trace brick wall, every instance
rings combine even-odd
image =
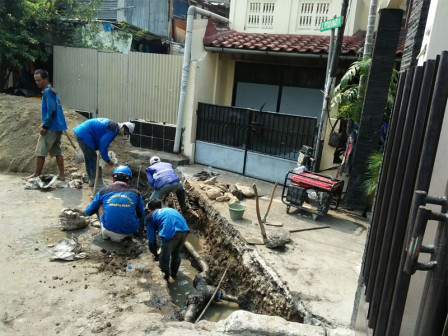
[[[432,0],[413,0],[411,12],[408,21],[408,26],[406,38],[405,46],[402,58],[400,71],[404,71],[416,66],[417,62],[416,56],[420,53],[422,46],[422,42],[425,31],[426,22],[430,4]]]

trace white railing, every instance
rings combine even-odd
[[[316,0],[300,0],[298,7],[297,30],[319,30],[321,22],[325,21],[329,19],[329,13],[330,1]]]
[[[248,5],[247,27],[250,28],[273,29],[274,19],[275,1],[269,0],[260,0],[256,1],[250,1]]]

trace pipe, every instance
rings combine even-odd
[[[191,243],[187,242],[185,242],[184,246],[188,252],[195,260],[198,264],[199,268],[201,269],[201,273],[202,273],[204,277],[208,277],[209,271],[209,267],[207,263],[199,254],[195,249]]]
[[[178,113],[174,146],[173,150],[175,154],[180,152],[180,142],[182,130],[184,110],[187,86],[188,80],[189,68],[191,56],[191,50],[192,38],[193,24],[194,16],[196,13],[209,18],[226,23],[230,23],[228,19],[224,17],[202,9],[195,6],[190,6],[188,10],[187,15],[186,37],[185,42],[184,57],[182,69],[181,89],[180,93],[179,102]]]

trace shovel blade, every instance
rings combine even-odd
[[[75,150],[74,152],[75,162],[76,164],[80,164],[84,162],[84,156],[82,151],[80,150]]]

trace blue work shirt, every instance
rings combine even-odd
[[[110,158],[108,154],[108,148],[112,142],[118,134],[119,130],[119,126],[116,122],[106,118],[96,118],[87,120],[74,128],[74,133],[89,147],[94,150],[99,150],[102,157],[104,161],[109,162]]]
[[[67,126],[62,106],[59,97],[55,89],[50,86],[44,89],[42,97],[42,105],[41,109],[42,117],[42,127],[48,130],[53,131],[63,131],[67,129]]]
[[[90,216],[95,213],[102,204],[104,208],[104,213],[100,218],[104,228],[115,233],[128,235],[138,230],[140,225],[138,218],[143,217],[143,201],[139,191],[127,185],[126,183],[118,181],[111,185],[105,187],[100,190],[92,201],[87,207],[85,213]]]
[[[156,249],[156,232],[158,232],[158,235],[163,242],[170,240],[174,236],[177,231],[184,232],[188,232],[190,231],[186,221],[182,215],[176,210],[171,208],[163,208],[155,210],[152,214],[147,216],[145,224],[146,224],[147,235],[148,239],[148,243],[150,250],[154,253]]]
[[[173,168],[172,164],[164,162],[157,162],[152,165],[146,169],[146,173],[149,184],[155,188],[155,189],[159,189],[163,186],[169,183],[175,182],[179,182],[179,178]]]

